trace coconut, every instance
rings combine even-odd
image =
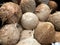
[[[48,5],[44,4],[39,4],[41,5],[38,5],[35,11],[35,15],[36,14],[40,21],[46,21],[51,11]]]
[[[55,35],[55,42],[60,42],[60,32],[56,32]]]
[[[5,3],[1,6],[0,11],[0,17],[4,23],[6,20],[6,23],[17,23],[21,17],[22,13],[20,6],[12,2],[9,2]]]
[[[21,3],[20,3],[22,11],[24,12],[22,13],[29,12],[34,12],[35,11],[36,3],[35,5],[35,0],[21,0]]]
[[[21,20],[21,23],[24,28],[30,30],[30,29],[34,29],[38,24],[39,22],[38,18],[34,13],[28,12],[26,13],[24,13]]]
[[[57,3],[54,1],[49,1],[49,3],[48,4],[51,9],[55,10],[57,7]]]
[[[49,16],[48,21],[54,24],[56,31],[59,31],[60,29],[60,12],[57,12]]]
[[[27,39],[19,41],[18,44],[15,45],[42,45],[38,43],[35,39],[31,38],[27,38]]]
[[[38,26],[37,27],[34,32],[34,36],[37,41],[43,44],[49,44],[53,42],[54,42],[55,32],[55,30],[53,24],[49,22],[39,22]]]
[[[30,30],[29,30],[25,30],[21,32],[21,36],[20,40],[26,39],[31,37],[32,39],[33,37],[34,32],[33,34],[34,31]]]
[[[15,45],[18,41],[20,38],[20,34],[21,30],[18,29],[17,24],[8,24],[10,25],[6,25],[0,29],[0,43],[4,45]]]

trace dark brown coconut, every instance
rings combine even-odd
[[[21,0],[21,3],[20,3],[23,13],[28,12],[34,12],[36,6],[35,1],[36,0]]]
[[[60,12],[57,12],[49,16],[48,21],[54,24],[54,25],[56,29],[56,31],[60,31]]]
[[[49,16],[51,11],[48,5],[41,3],[43,4],[38,5],[36,9],[35,8],[35,13],[41,22],[42,21],[46,21]]]
[[[0,17],[4,23],[6,20],[6,23],[17,23],[21,17],[22,14],[21,9],[19,6],[19,5],[16,4],[11,2],[6,2],[8,3],[5,3],[1,6],[0,11]]]
[[[4,45],[15,45],[17,43],[20,38],[20,32],[22,31],[17,28],[17,24],[8,24],[10,25],[5,25],[4,28],[3,26],[1,30],[0,28],[0,43]]]
[[[49,44],[53,42],[54,42],[55,32],[53,24],[52,24],[49,22],[40,22],[34,32],[34,36],[37,41],[43,44]]]
[[[60,32],[56,32],[55,35],[55,42],[60,42]]]

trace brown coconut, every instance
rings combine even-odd
[[[21,17],[22,13],[20,6],[12,2],[9,2],[5,3],[1,6],[0,11],[0,17],[4,23],[6,20],[6,23],[17,23]]]
[[[20,32],[22,31],[18,29],[17,24],[8,24],[10,25],[5,25],[4,28],[3,26],[1,30],[0,28],[0,43],[3,45],[15,45],[18,41],[20,38]]]
[[[40,6],[39,4],[35,10],[35,13],[41,22],[42,21],[46,21],[51,11],[48,5],[44,4],[40,4]]]
[[[49,1],[49,3],[48,4],[51,9],[55,10],[57,7],[58,6],[56,2],[54,1]]]
[[[54,25],[56,29],[56,31],[60,31],[60,12],[57,12],[49,16],[48,21],[54,24]]]
[[[23,14],[21,21],[22,26],[26,29],[30,30],[33,29],[38,25],[39,21],[38,17],[33,13],[29,12],[27,12]]]
[[[36,3],[35,5],[35,0],[21,0],[21,3],[20,3],[23,13],[28,12],[34,12],[35,11]]]
[[[54,28],[53,24],[52,24],[49,22],[40,22],[34,32],[34,36],[37,41],[43,44],[49,44],[53,42],[54,42],[55,31]]]
[[[60,42],[60,32],[56,32],[55,35],[55,42]]]

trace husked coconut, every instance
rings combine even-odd
[[[15,45],[42,45],[38,43],[35,39],[31,38],[26,38],[28,39],[22,40],[19,42],[17,42],[19,43]]]
[[[20,3],[22,11],[24,12],[22,13],[29,12],[34,12],[35,11],[36,3],[35,5],[35,0],[21,0],[21,3]]]
[[[54,24],[56,31],[60,31],[60,12],[57,12],[49,16],[48,21]]]
[[[60,42],[60,32],[56,32],[55,35],[55,42]]]
[[[55,10],[57,7],[57,3],[54,1],[49,1],[49,3],[48,4],[51,9]]]
[[[21,30],[18,30],[17,24],[8,24],[10,25],[5,25],[4,28],[3,26],[1,30],[0,28],[0,43],[3,45],[15,45],[18,41],[20,38],[20,34]]]
[[[34,36],[37,41],[43,44],[49,44],[53,42],[54,42],[55,32],[55,30],[53,24],[49,22],[40,22],[34,32]]]
[[[39,4],[41,5],[38,5],[35,11],[35,13],[41,22],[42,21],[46,21],[49,16],[49,15],[51,11],[48,5],[44,4]]]
[[[22,16],[22,12],[20,6],[12,2],[9,2],[5,3],[1,6],[0,11],[0,17],[2,20],[2,22],[5,22],[6,20],[6,23],[17,23],[21,17]]]
[[[38,18],[35,14],[30,12],[27,12],[23,14],[21,21],[22,26],[26,29],[31,30],[29,29],[33,29],[38,25],[39,21]]]
[[[21,36],[20,40],[26,39],[31,37],[32,39],[33,37],[34,31],[30,30],[25,30],[21,32]]]

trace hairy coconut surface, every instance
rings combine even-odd
[[[6,23],[14,23],[18,22],[21,17],[22,13],[20,6],[12,2],[9,2],[5,3],[1,6],[0,11],[0,17],[4,23],[6,20]]]
[[[55,32],[55,30],[53,24],[52,24],[49,22],[40,22],[34,32],[34,36],[37,41],[43,44],[49,44],[53,42],[54,42]]]
[[[10,25],[5,25],[4,28],[3,26],[1,30],[0,28],[0,43],[4,45],[15,45],[17,43],[20,38],[20,32],[22,31],[17,28],[17,24],[8,24]]]

